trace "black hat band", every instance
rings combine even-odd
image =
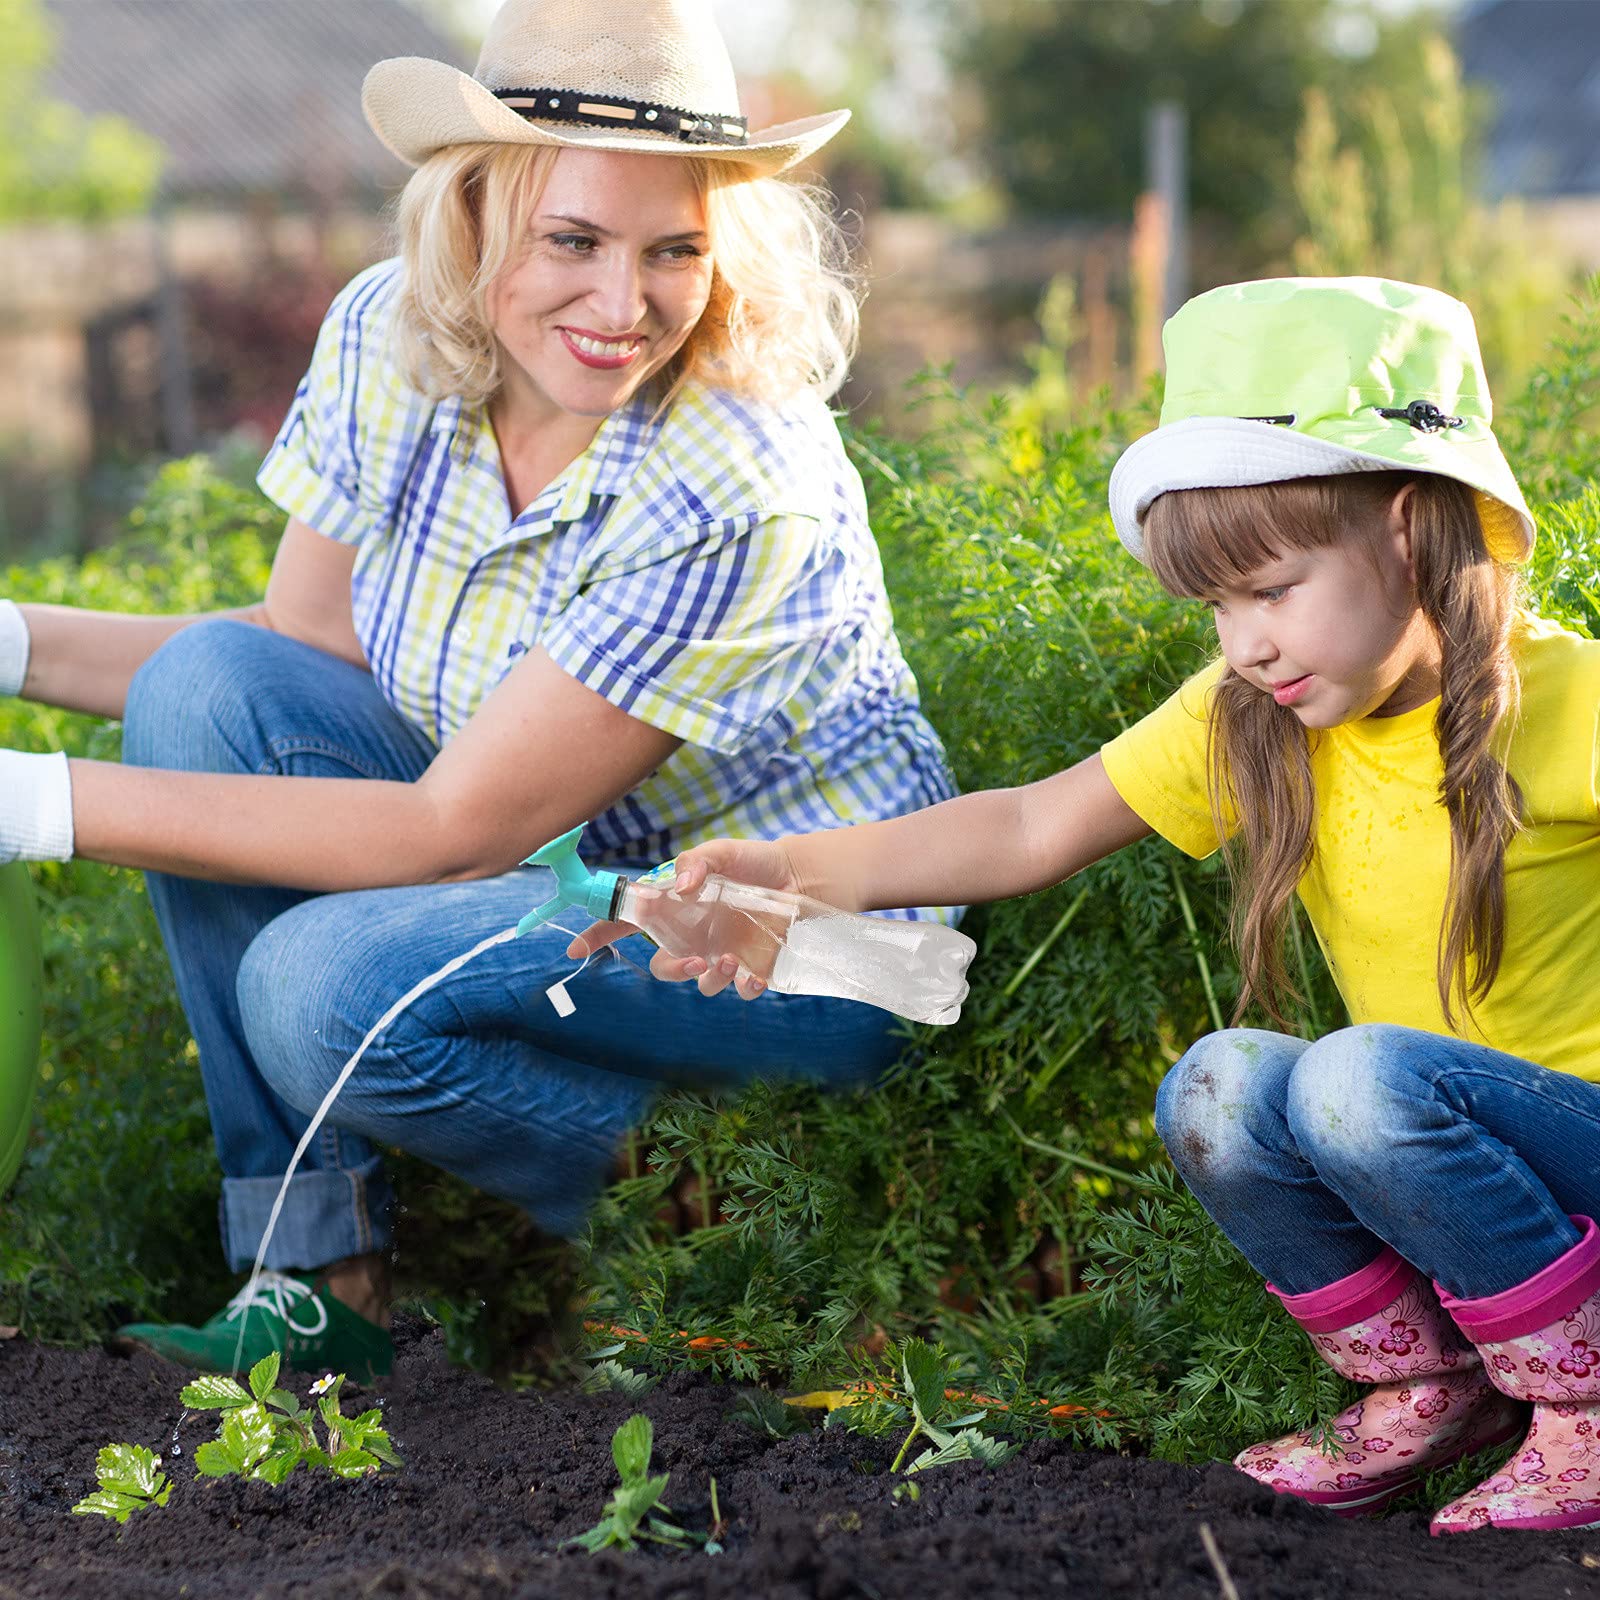
[[[748,123],[743,117],[704,114],[659,104],[552,89],[518,89],[493,90],[496,97],[524,118],[532,121],[577,124],[591,127],[662,133],[689,144],[742,146],[748,143]]]

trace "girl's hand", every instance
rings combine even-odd
[[[719,839],[684,852],[675,859],[674,893],[689,899],[711,873],[748,884],[798,894],[805,894],[788,851],[782,843]],[[742,999],[753,1000],[766,990],[765,981],[745,967],[734,952],[722,953],[709,962],[697,956],[678,957],[658,948],[650,962],[651,975],[664,982],[696,981],[702,995],[714,995],[732,983]],[[596,922],[573,939],[566,952],[570,959],[583,957],[639,930],[626,922]]]

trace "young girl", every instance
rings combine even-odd
[[[1125,453],[1110,482],[1113,517],[1122,542],[1172,591],[1212,606],[1223,658],[1093,758],[1028,788],[972,794],[901,819],[767,843],[713,842],[679,857],[678,885],[691,891],[707,870],[805,893],[850,909],[989,900],[1041,890],[1154,830],[1197,858],[1225,844],[1233,861],[1244,998],[1274,1012],[1287,987],[1280,952],[1291,894],[1300,894],[1354,1024],[1315,1043],[1264,1030],[1228,1029],[1195,1043],[1160,1087],[1156,1125],[1181,1175],[1340,1375],[1373,1388],[1334,1421],[1335,1455],[1304,1432],[1245,1449],[1236,1464],[1263,1483],[1346,1514],[1376,1510],[1434,1468],[1528,1430],[1506,1468],[1437,1514],[1432,1531],[1600,1526],[1600,1161],[1600,1006],[1585,1001],[1600,888],[1600,805],[1595,794],[1600,647],[1520,610],[1516,568],[1530,553],[1534,525],[1493,436],[1475,334],[1467,308],[1435,291],[1378,279],[1276,280],[1223,288],[1190,301],[1167,326],[1168,388],[1161,426]],[[755,997],[763,983],[730,953],[711,964],[656,955],[656,975]],[[590,945],[624,930],[590,929]]]

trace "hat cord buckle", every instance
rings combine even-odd
[[[1380,416],[1389,419],[1403,419],[1420,432],[1433,433],[1464,426],[1464,418],[1446,415],[1435,403],[1418,399],[1400,408],[1375,407]]]

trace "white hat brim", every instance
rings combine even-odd
[[[416,166],[441,149],[464,143],[487,142],[693,157],[742,163],[767,176],[797,165],[834,137],[850,119],[850,111],[837,111],[778,125],[753,133],[745,144],[696,144],[663,134],[576,125],[558,127],[530,121],[503,103],[479,81],[444,62],[410,56],[382,61],[369,70],[363,85],[362,104],[369,125],[386,148],[407,164]]]
[[[1161,426],[1130,445],[1115,464],[1109,483],[1110,511],[1120,541],[1140,562],[1147,562],[1141,525],[1152,503],[1164,493],[1193,488],[1246,486],[1306,477],[1370,471],[1432,470],[1451,476],[1500,501],[1514,513],[1530,549],[1535,535],[1534,523],[1496,446],[1493,461],[1481,463],[1485,470],[1468,473],[1443,465],[1413,465],[1339,445],[1282,425],[1242,418],[1195,417]]]

